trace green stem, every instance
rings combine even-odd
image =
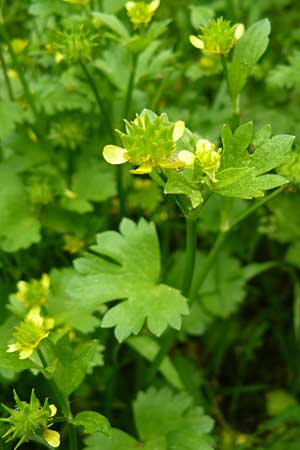
[[[7,69],[5,59],[3,55],[2,49],[0,45],[0,59],[4,76],[6,85],[7,87],[8,94],[11,101],[14,101],[14,97],[11,85],[10,80],[7,73]]]
[[[25,98],[27,102],[30,107],[33,114],[37,123],[38,123],[40,118],[39,113],[36,107],[34,99],[30,91],[29,86],[23,72],[16,55],[11,44],[9,35],[3,22],[0,27],[1,27],[1,32],[3,39],[7,46],[14,66],[17,72],[23,88]]]
[[[235,226],[246,218],[260,207],[268,202],[282,192],[285,186],[281,186],[270,194],[254,204],[235,218],[227,227],[226,229],[222,229],[219,233],[208,255],[200,273],[197,277],[197,280],[193,290],[194,293],[198,292],[206,278],[215,260],[215,259],[223,245],[229,233]],[[196,295],[191,295],[192,299],[194,299]]]
[[[138,59],[136,54],[133,54],[132,59],[132,64],[131,71],[128,84],[125,100],[124,104],[123,115],[122,119],[126,118],[126,117],[130,118],[130,113],[132,101],[133,91],[135,79],[137,64]]]
[[[235,98],[231,96],[230,89],[228,73],[228,69],[227,60],[226,58],[222,53],[220,57],[224,75],[226,82],[229,95],[230,95],[232,107],[232,117],[231,119],[233,131],[235,131],[239,125],[240,121],[240,103],[239,99],[240,99],[239,95]]]
[[[193,278],[195,262],[196,251],[197,229],[197,224],[195,220],[186,219],[186,250],[185,257],[186,255],[184,275],[181,293],[188,298],[190,291]],[[169,330],[166,334],[163,340],[159,351],[155,357],[148,373],[147,379],[147,383],[150,384],[158,370],[163,360],[168,353],[175,341],[177,333],[173,330]]]
[[[186,218],[186,237],[185,266],[183,282],[182,289],[182,294],[188,299],[189,295],[193,278],[195,262],[196,251],[197,243],[197,235],[196,231],[197,229],[197,225],[196,221],[192,220]]]
[[[91,75],[84,62],[80,61],[80,65],[83,72],[94,94],[96,100],[104,122],[110,136],[112,143],[116,142],[114,131],[105,108],[104,103],[101,97],[97,87]],[[118,195],[120,203],[120,216],[123,217],[125,216],[125,194],[123,178],[123,170],[122,166],[116,166],[116,175]]]
[[[239,215],[230,223],[228,232],[230,230],[240,222],[246,218],[260,207],[267,203],[268,202],[279,194],[285,189],[285,185],[283,185],[275,190],[270,194],[264,197],[260,200],[256,202],[245,211],[243,212]]]
[[[69,449],[72,450],[77,450],[78,448],[78,443],[76,427],[74,425],[70,424],[69,425],[68,429],[69,435]]]
[[[193,292],[198,292],[206,278],[206,277],[210,270],[226,238],[227,234],[227,232],[221,231],[218,235],[216,240],[215,240],[214,244],[209,253],[203,265],[200,273],[197,277],[197,279],[194,287]],[[192,295],[192,300],[196,299],[196,295]]]
[[[78,450],[77,439],[77,434],[76,429],[72,423],[73,418],[69,403],[68,403],[54,380],[46,377],[54,398],[62,412],[66,418],[68,422],[69,440],[69,450]],[[47,370],[48,364],[41,350],[39,348],[37,351],[38,354],[44,369]]]
[[[115,135],[108,115],[105,108],[104,103],[101,97],[97,87],[87,67],[83,61],[80,61],[79,63],[82,70],[93,92],[100,111],[102,115],[103,121],[104,122],[109,134],[112,141],[113,142],[115,142]]]

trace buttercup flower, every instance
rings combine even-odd
[[[15,296],[17,300],[24,304],[25,307],[32,308],[37,306],[46,304],[46,301],[49,290],[50,284],[50,279],[48,274],[43,274],[40,280],[33,279],[30,282],[20,281],[17,284],[18,291]]]
[[[244,24],[236,24],[231,26],[229,21],[222,19],[224,18],[219,18],[216,20],[211,20],[207,27],[202,27],[201,30],[202,34],[198,36],[191,35],[189,38],[191,44],[195,47],[201,50],[205,53],[210,54],[220,54],[226,55],[230,50],[243,35],[244,33]]]
[[[129,172],[136,174],[144,174],[149,173],[156,168],[177,168],[185,166],[177,157],[176,143],[184,134],[185,125],[183,121],[178,121],[175,123],[170,123],[165,114],[157,116],[152,113],[145,111],[132,122],[125,121],[126,125],[127,134],[121,132],[117,130],[121,138],[124,148],[113,145],[108,145],[104,147],[103,154],[104,158],[108,163],[116,165],[130,162],[138,167]]]
[[[136,29],[142,26],[146,27],[150,22],[155,12],[160,4],[160,0],[154,0],[149,4],[143,1],[136,2],[132,1],[127,2],[125,6],[126,6],[127,13],[130,20],[133,24]]]
[[[8,345],[7,353],[19,351],[20,352],[19,359],[25,359],[29,358],[32,354],[39,346],[40,342],[44,339],[48,337],[49,331],[53,328],[54,324],[54,320],[52,319],[42,317],[40,313],[40,307],[36,306],[37,307],[32,308],[25,318],[20,324],[15,327],[15,331],[13,335],[15,343]]]
[[[178,159],[184,163],[186,168],[193,168],[196,162],[198,162],[202,171],[214,182],[218,181],[215,176],[215,175],[220,166],[220,158],[221,148],[219,148],[217,152],[215,149],[215,145],[205,139],[199,139],[196,145],[196,149],[195,153],[185,150],[180,151],[178,155]]]
[[[49,405],[47,398],[42,406],[34,393],[33,389],[29,403],[20,400],[16,392],[14,390],[14,397],[16,404],[16,409],[11,409],[4,405],[2,405],[6,412],[10,414],[9,417],[0,420],[9,425],[9,428],[2,437],[8,442],[19,438],[19,441],[15,447],[14,450],[18,448],[24,443],[29,441],[36,435],[40,435],[53,447],[58,447],[60,444],[60,436],[58,432],[48,428],[52,426],[51,419],[57,412],[57,408],[52,404]]]

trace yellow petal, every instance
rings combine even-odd
[[[33,352],[33,348],[28,348],[30,347],[26,348],[20,352],[19,359],[21,359],[21,360],[29,358],[32,354]]]
[[[116,165],[122,164],[128,161],[128,157],[127,150],[124,148],[119,147],[114,145],[106,145],[104,148],[103,152],[103,156],[106,161],[111,164]]]
[[[130,1],[128,2],[127,2],[125,6],[127,11],[129,11],[134,8],[135,4],[135,3],[134,1]]]
[[[159,6],[160,4],[160,0],[153,0],[149,5],[149,9],[152,13],[156,11],[156,10]]]
[[[56,52],[54,56],[55,63],[58,64],[64,59],[64,55],[60,52]]]
[[[46,429],[43,433],[43,438],[47,441],[49,445],[55,448],[59,447],[60,443],[60,434],[56,431],[48,429]]]
[[[191,44],[195,47],[199,49],[204,49],[204,45],[205,47],[203,40],[202,40],[197,37],[193,35],[190,35],[189,40]]]
[[[54,417],[56,415],[57,411],[57,409],[55,405],[54,404],[50,404],[49,407],[51,411],[51,416],[49,417]]]
[[[148,162],[144,163],[136,169],[134,169],[130,170],[131,173],[136,174],[146,174],[151,172],[153,167],[152,163]]]
[[[160,161],[159,162],[159,166],[163,168],[172,169],[180,168],[184,167],[184,163],[181,161],[176,160],[172,161],[172,160],[165,159]]]
[[[12,344],[8,345],[8,347],[7,352],[10,353],[18,351],[20,348],[19,344],[17,342],[16,344]]]
[[[177,141],[183,136],[185,128],[185,123],[182,121],[180,120],[175,123],[175,126],[173,130],[173,141],[175,142]]]
[[[45,289],[49,289],[50,285],[50,278],[48,274],[43,274],[41,280],[42,285]]]
[[[235,39],[238,40],[243,36],[245,29],[243,24],[238,24],[238,26],[236,28],[234,35]]]
[[[53,318],[45,318],[43,323],[45,328],[48,330],[50,330],[54,328],[54,326],[55,322]]]
[[[200,152],[204,150],[206,151],[213,150],[215,149],[215,145],[211,143],[211,142],[206,139],[200,139],[197,141],[196,148],[196,155],[198,151],[199,152]]]
[[[192,152],[185,150],[183,150],[178,153],[178,159],[182,162],[187,166],[193,166],[195,158],[194,152],[193,154]]]
[[[42,316],[40,314],[40,307],[38,306],[34,306],[29,312],[26,317],[27,319],[38,327],[42,327],[43,325],[44,320]]]

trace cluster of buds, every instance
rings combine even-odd
[[[178,121],[174,123],[169,122],[165,113],[158,116],[149,111],[145,110],[142,114],[137,116],[132,122],[125,121],[126,125],[126,133],[117,130],[119,134],[124,147],[120,147],[113,145],[106,145],[103,151],[104,159],[111,164],[121,164],[129,162],[138,167],[130,172],[137,174],[143,174],[150,173],[153,169],[166,168],[179,168],[185,165],[177,159],[176,142],[184,135],[185,125],[183,121]]]
[[[128,16],[134,27],[135,28],[147,27],[160,4],[160,0],[154,0],[148,4],[143,1],[133,2],[135,1],[130,1],[125,4]]]
[[[93,48],[97,45],[94,41],[98,38],[98,35],[91,35],[89,31],[85,29],[82,24],[78,26],[74,26],[71,28],[59,33],[59,38],[52,48],[56,51],[55,55],[55,59],[57,63],[63,59],[70,63],[87,62],[91,61]]]
[[[34,279],[28,282],[20,281],[17,283],[17,287],[18,291],[15,295],[16,300],[22,303],[25,307],[29,309],[46,304],[48,294],[50,285],[50,279],[48,274],[43,274],[40,280]]]
[[[66,117],[60,122],[52,124],[49,135],[49,139],[52,141],[55,146],[66,149],[75,150],[83,144],[85,140],[85,135],[84,130],[82,124],[79,120],[72,117]]]
[[[35,205],[46,205],[53,201],[54,197],[54,190],[49,177],[39,174],[35,174],[28,177],[27,182],[26,188],[30,201]]]
[[[54,320],[50,318],[41,317],[41,310],[38,305],[31,309],[22,322],[16,326],[13,335],[15,342],[8,345],[7,353],[19,351],[19,359],[26,359],[30,357],[35,350],[37,350],[42,340],[48,337],[50,331],[54,326]]]
[[[32,390],[30,402],[21,401],[14,390],[14,397],[16,405],[16,409],[12,409],[2,404],[3,409],[9,414],[9,417],[0,419],[0,421],[8,425],[8,429],[2,437],[4,439],[8,442],[18,439],[18,442],[14,449],[15,450],[20,447],[24,443],[33,439],[37,436],[42,437],[51,447],[58,447],[60,444],[60,437],[59,432],[49,429],[52,426],[51,419],[57,413],[57,408],[46,399],[43,405],[43,407],[37,398],[33,390]]]
[[[195,153],[185,150],[180,151],[178,155],[178,159],[184,163],[186,168],[194,168],[197,164],[199,167],[199,169],[209,177],[211,181],[216,182],[217,180],[215,175],[218,170],[220,166],[221,160],[221,154],[222,149],[220,148],[216,151],[215,145],[205,139],[199,139],[196,145],[196,149]]]
[[[189,39],[192,45],[197,48],[208,54],[227,55],[231,49],[236,43],[244,34],[244,24],[236,24],[231,26],[229,21],[222,19],[224,18],[219,18],[216,20],[211,20],[208,26],[201,28],[201,34],[197,36],[191,35]]]

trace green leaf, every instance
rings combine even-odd
[[[232,61],[228,67],[228,79],[231,96],[234,99],[236,99],[244,86],[254,66],[265,52],[268,45],[269,39],[268,37],[271,30],[269,19],[264,19],[255,23],[246,31],[244,35],[237,43],[234,50]]]
[[[22,248],[27,248],[32,244],[40,241],[40,223],[31,210],[27,198],[25,188],[19,177],[15,174],[13,170],[3,163],[0,167],[0,248],[8,252],[13,252]]]
[[[88,333],[94,331],[100,324],[100,320],[93,315],[94,310],[90,308],[83,302],[74,301],[67,293],[66,290],[67,286],[72,279],[77,275],[75,270],[71,268],[65,268],[61,270],[52,269],[50,273],[50,291],[47,300],[47,312],[50,317],[54,318],[56,325],[68,326],[83,333]]]
[[[121,21],[115,16],[114,15],[106,14],[98,12],[92,12],[93,16],[97,19],[104,25],[117,34],[120,38],[124,40],[128,40],[130,36],[129,32],[128,31]]]
[[[84,450],[136,450],[138,447],[138,442],[132,437],[126,433],[120,430],[113,428],[112,433],[111,439],[101,433],[97,433],[90,436],[85,439],[85,445]]]
[[[200,191],[196,189],[194,189],[188,178],[187,178],[183,172],[168,171],[168,178],[164,190],[164,194],[183,194],[187,196],[191,202],[192,208],[196,208],[202,204],[203,198]]]
[[[5,346],[1,345],[0,348],[0,369],[11,369],[17,371],[22,371],[28,369],[34,369],[36,368],[36,364],[32,362],[32,361],[28,359],[22,360],[19,359],[19,355],[18,352],[14,353],[7,353],[7,345]]]
[[[253,125],[251,121],[242,125],[233,133],[229,127],[225,125],[222,132],[223,151],[221,161],[221,169],[217,174],[218,181],[213,187],[213,189],[223,195],[247,199],[264,195],[264,191],[279,186],[288,182],[285,178],[279,175],[271,174],[267,173],[280,165],[289,158],[294,137],[287,135],[278,135],[270,138],[271,131],[270,126],[265,126],[253,136]]]
[[[14,130],[16,124],[22,121],[23,117],[23,114],[22,110],[18,104],[8,100],[0,100],[0,140],[8,137],[10,133]]]
[[[115,334],[118,340],[122,341],[132,334],[138,334],[146,319],[149,330],[157,336],[161,335],[168,325],[176,329],[180,329],[183,315],[188,313],[187,301],[178,290],[164,284],[159,284],[161,265],[158,239],[154,225],[142,219],[136,224],[128,219],[123,219],[120,226],[120,233],[109,231],[97,235],[97,245],[90,248],[99,256],[87,255],[75,261],[75,268],[83,275],[69,285],[69,294],[80,301],[84,297],[86,305],[91,304],[96,309],[103,303],[118,300],[117,304],[108,310],[104,316],[102,324],[103,327],[116,327]]]
[[[213,429],[213,420],[209,417],[205,415],[202,408],[193,406],[191,397],[185,393],[173,394],[168,388],[164,388],[157,390],[151,388],[146,392],[140,392],[136,400],[133,405],[135,421],[138,433],[141,440],[145,442],[147,447],[147,442],[163,441],[164,437],[166,442],[166,449],[171,450],[179,449],[188,450],[196,450],[203,449],[212,450],[211,440],[208,434]]]
[[[128,0],[103,0],[102,5],[103,3],[103,11],[108,14],[116,13],[117,12],[124,7],[127,1]]]
[[[109,423],[105,416],[94,411],[82,411],[75,416],[73,423],[77,426],[83,426],[85,434],[91,434],[99,432],[99,433],[103,434],[108,437],[111,437],[111,428]]]
[[[67,9],[68,5],[63,2],[60,0],[33,0],[31,5],[29,7],[29,13],[35,16],[39,16],[44,17],[53,14],[58,14],[60,15],[64,13]]]
[[[126,343],[141,355],[148,361],[151,362],[154,360],[160,349],[159,344],[153,339],[149,336],[134,336],[136,337],[131,337],[126,340]],[[159,367],[159,371],[172,386],[178,390],[183,389],[183,385],[177,371],[170,358],[167,355],[163,360]]]
[[[191,22],[193,27],[194,27],[197,31],[200,27],[208,25],[209,21],[214,17],[214,13],[213,9],[207,7],[195,5],[191,5],[190,7],[191,13]]]
[[[90,373],[95,365],[102,365],[102,356],[99,360],[103,348],[96,339],[91,341],[82,343],[73,348],[70,343],[68,336],[64,336],[54,346],[49,342],[45,342],[42,347],[46,352],[46,358],[49,365],[55,367],[52,375],[59,388],[64,394],[66,398],[73,392],[74,392],[84,379],[87,373]]]

